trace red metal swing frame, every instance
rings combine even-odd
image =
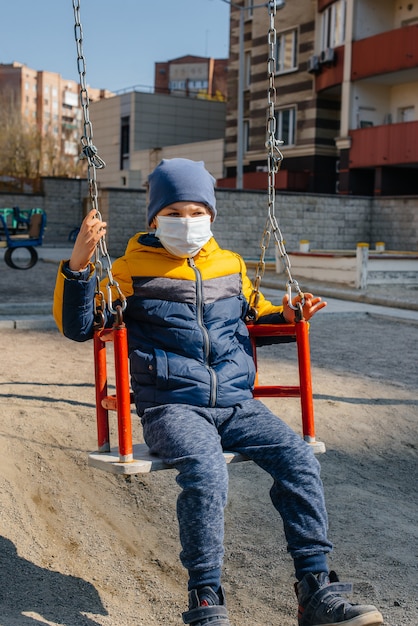
[[[120,316],[115,322],[112,328],[105,328],[95,331],[94,338],[96,408],[98,451],[89,455],[89,464],[113,473],[126,474],[143,473],[168,467],[162,461],[148,452],[145,444],[133,444],[131,414],[132,395],[130,389],[130,380],[128,363],[127,330]],[[313,447],[315,453],[325,452],[325,444],[316,441],[311,373],[310,349],[308,324],[304,319],[293,324],[270,324],[262,325],[252,324],[248,325],[256,368],[257,364],[256,342],[259,337],[278,337],[295,338],[297,346],[299,385],[255,385],[254,390],[254,397],[259,398],[286,397],[300,397],[303,439]],[[114,350],[115,380],[116,394],[108,395],[107,353],[106,344],[113,342]],[[118,448],[111,450],[110,442],[109,411],[117,411]],[[225,451],[226,461],[230,463],[245,460],[241,455]]]

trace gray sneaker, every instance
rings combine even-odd
[[[295,584],[295,590],[299,601],[298,620],[299,626],[376,626],[383,624],[383,617],[374,605],[353,605],[343,598],[339,593],[350,593],[352,589],[352,583],[340,583],[334,571],[329,574],[323,573],[316,575],[309,573],[299,582]]]
[[[217,594],[211,587],[204,587],[198,590],[194,589],[189,592],[189,610],[182,615],[184,623],[193,626],[230,626],[227,613],[224,591],[222,586]]]

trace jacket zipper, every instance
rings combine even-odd
[[[201,274],[196,265],[193,258],[189,256],[188,260],[189,266],[194,270],[196,278],[196,300],[197,322],[202,332],[204,345],[204,349],[205,365],[210,375],[211,380],[209,405],[213,408],[216,404],[217,390],[217,377],[215,372],[209,363],[210,347],[210,340],[208,331],[203,322],[203,307],[204,303],[203,294],[203,286]]]

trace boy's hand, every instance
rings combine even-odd
[[[73,271],[80,271],[84,269],[88,266],[90,260],[94,253],[97,244],[106,233],[106,223],[98,219],[96,210],[92,209],[87,215],[82,222],[79,233],[75,242],[69,263],[69,268]]]
[[[327,303],[323,301],[320,297],[315,297],[310,293],[304,293],[304,304],[302,308],[303,314],[303,319],[308,320],[318,311],[327,306]],[[283,308],[283,314],[287,323],[293,323],[295,320],[295,311],[289,305],[289,297],[286,293],[282,300]],[[293,298],[292,303],[295,307],[301,301],[299,295],[298,295]]]

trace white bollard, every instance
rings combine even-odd
[[[303,253],[308,253],[310,249],[310,244],[309,240],[300,240],[299,245],[299,251]]]
[[[376,242],[375,247],[376,252],[384,252],[385,250],[385,243],[380,241],[378,242]]]
[[[356,281],[356,289],[366,289],[367,285],[368,263],[369,247],[368,243],[361,242],[357,244],[356,255],[357,262]]]

